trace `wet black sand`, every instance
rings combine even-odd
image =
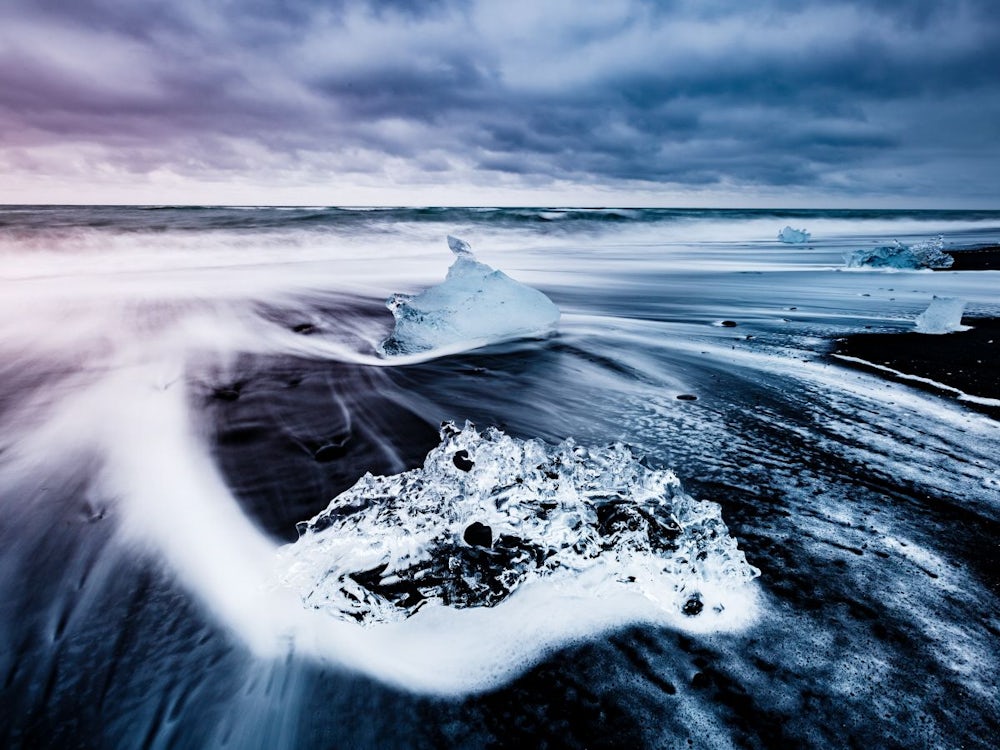
[[[832,354],[856,358],[880,367],[886,367],[904,374],[928,379],[959,390],[968,395],[1000,400],[1000,318],[968,318],[963,318],[963,324],[972,326],[971,330],[935,335],[912,332],[900,333],[860,333],[837,339]],[[885,370],[838,358],[838,362],[892,377]],[[1000,417],[1000,408],[968,402],[970,406],[984,411],[996,417]],[[911,385],[937,390],[934,385],[906,379]]]
[[[952,271],[989,270],[1000,270],[1000,245],[995,245],[963,250],[949,250],[948,254],[954,258],[954,264],[948,269],[938,269]]]

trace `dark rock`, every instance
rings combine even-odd
[[[704,672],[698,672],[693,675],[691,682],[692,687],[699,689],[709,688],[711,684],[711,678]]]
[[[736,327],[737,323],[735,321],[729,320],[722,320],[720,323],[721,326],[726,327]]]
[[[241,394],[239,387],[227,387],[225,388],[217,388],[213,393],[214,398],[219,400],[231,402],[238,400]]]
[[[475,464],[469,457],[468,450],[463,449],[456,452],[453,458],[453,461],[455,465],[459,470],[467,472],[473,468]]]
[[[699,400],[697,396],[693,394],[679,394],[675,397],[679,400],[688,401],[694,401]]]
[[[297,334],[308,335],[317,331],[318,329],[314,324],[306,322],[294,325],[291,330]]]
[[[699,595],[695,595],[688,599],[682,607],[682,613],[687,616],[695,616],[701,613],[704,605]]]
[[[471,546],[475,546],[489,548],[492,546],[492,530],[490,526],[481,523],[477,521],[469,525],[465,530],[463,536],[464,541]]]

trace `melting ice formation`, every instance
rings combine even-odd
[[[808,242],[811,236],[809,232],[804,229],[795,229],[789,226],[785,226],[778,234],[778,238],[781,242],[789,244],[800,244]]]
[[[644,595],[668,615],[697,620],[702,613],[721,615],[727,592],[742,591],[760,572],[748,564],[721,518],[719,505],[687,496],[673,472],[646,468],[620,443],[601,449],[588,449],[568,440],[553,447],[536,440],[520,441],[492,428],[480,433],[468,422],[462,430],[447,422],[441,429],[442,443],[428,454],[423,467],[394,476],[365,476],[311,520],[299,524],[300,539],[282,549],[281,579],[299,592],[305,605],[365,625],[403,620],[426,606],[492,607],[535,580],[575,586],[584,578],[594,596],[621,594],[624,586]]]
[[[934,296],[928,308],[916,318],[916,330],[921,333],[934,334],[944,334],[968,329],[960,323],[966,302],[964,300],[950,297],[940,297]]]
[[[954,258],[943,251],[944,238],[940,236],[934,239],[908,246],[897,240],[891,245],[859,250],[850,255],[847,260],[848,267],[866,267],[908,269],[948,269],[954,264]]]
[[[395,294],[385,302],[395,318],[395,326],[391,335],[380,345],[380,353],[388,355],[410,354],[460,344],[477,345],[550,333],[560,318],[559,308],[542,292],[515,281],[502,272],[476,260],[468,243],[448,235],[448,244],[457,257],[448,271],[445,281],[416,295]]]

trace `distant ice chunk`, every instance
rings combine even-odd
[[[627,588],[650,599],[660,610],[685,622],[722,615],[730,596],[737,600],[760,571],[749,565],[722,520],[719,505],[687,496],[672,471],[645,468],[622,443],[590,450],[568,440],[554,447],[536,440],[521,441],[492,428],[480,434],[469,422],[461,429],[448,422],[441,429],[441,443],[427,455],[423,467],[394,476],[365,476],[315,517],[299,525],[300,539],[281,550],[281,580],[300,594],[305,606],[366,625],[404,620],[426,605],[462,608],[494,606],[528,583],[545,579],[557,586],[587,581],[586,590],[598,597],[619,595]]]
[[[811,236],[809,232],[804,229],[795,229],[790,226],[785,226],[778,234],[778,238],[781,242],[789,244],[802,244],[808,242]]]
[[[386,355],[408,354],[464,343],[473,345],[547,334],[557,325],[560,315],[559,308],[543,293],[514,280],[502,272],[476,260],[468,242],[448,235],[448,244],[457,257],[448,271],[445,281],[414,296],[395,294],[385,302],[395,318],[395,326],[391,336],[381,343],[380,351]]]
[[[848,257],[847,262],[848,267],[864,267],[910,269],[948,269],[954,264],[954,258],[943,251],[944,243],[943,237],[939,237],[909,246],[896,241],[891,245],[859,250]]]
[[[934,334],[943,334],[969,329],[962,325],[961,321],[966,302],[961,299],[949,297],[940,297],[934,296],[928,308],[916,318],[916,330],[921,333]]]

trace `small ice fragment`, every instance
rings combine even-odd
[[[785,226],[778,234],[778,238],[781,242],[789,244],[800,244],[808,242],[811,236],[809,232],[804,229],[795,229],[790,226]]]
[[[949,297],[940,297],[934,296],[928,308],[916,318],[916,330],[921,333],[934,334],[942,334],[966,330],[961,321],[966,302],[961,299]]]
[[[514,280],[502,272],[476,260],[468,243],[448,235],[448,244],[457,257],[448,271],[445,281],[414,296],[394,294],[385,302],[395,319],[394,331],[380,346],[380,353],[387,355],[410,354],[455,345],[469,344],[475,346],[518,338],[545,335],[554,329],[560,317],[559,308],[541,292]]]
[[[449,247],[456,256],[473,256],[470,244],[461,239],[448,234],[447,239]]]
[[[908,246],[896,240],[892,245],[881,246],[870,249],[857,250],[847,258],[847,267],[865,267],[907,269],[948,269],[954,264],[954,258],[943,251],[944,238],[940,236],[933,239]]]

